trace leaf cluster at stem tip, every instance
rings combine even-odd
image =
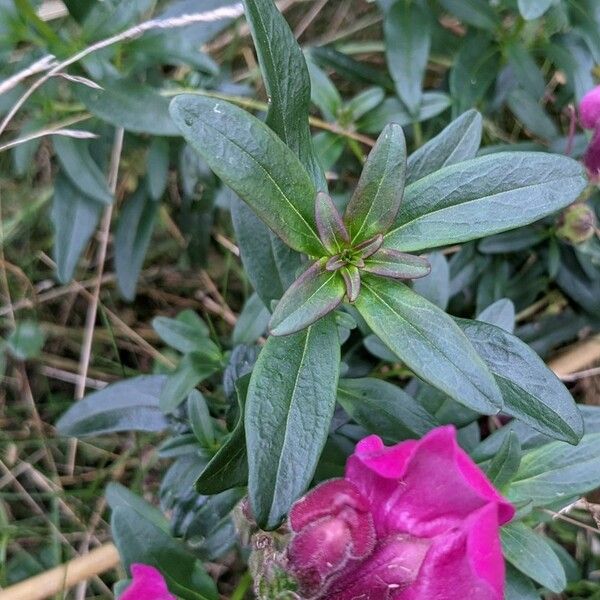
[[[403,194],[406,168],[406,147],[402,126],[390,123],[383,131],[367,160],[356,189],[342,217],[329,194],[320,191],[315,195],[315,219],[318,236],[324,252],[289,288],[275,308],[270,324],[270,330],[273,335],[286,335],[299,331],[338,307],[345,298],[353,304],[360,294],[362,274],[366,273],[393,279],[413,279],[426,276],[432,270],[426,258],[404,253],[384,246],[384,236],[396,219]]]

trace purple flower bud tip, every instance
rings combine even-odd
[[[500,544],[499,527],[513,518],[515,509],[500,495],[473,461],[458,445],[454,427],[439,427],[419,441],[408,441],[387,448],[376,435],[361,440],[347,463],[345,479],[324,482],[295,504],[290,514],[290,524],[294,535],[288,551],[289,565],[299,583],[302,594],[315,600],[421,600],[425,598],[500,600],[504,599],[504,563]]]
[[[596,129],[600,124],[600,86],[597,86],[586,94],[581,101],[579,107],[580,118],[582,126],[587,129]]]
[[[132,582],[120,597],[120,600],[177,600],[175,596],[170,593],[168,589],[164,578],[158,570],[151,566],[143,564],[131,564]]]

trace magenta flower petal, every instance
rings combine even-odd
[[[580,118],[582,126],[587,129],[594,129],[600,126],[600,86],[597,86],[586,94],[581,101],[579,106]]]
[[[177,600],[175,596],[170,593],[167,587],[165,580],[162,575],[158,570],[151,566],[143,564],[131,564],[132,582],[121,596],[119,600]]]
[[[500,525],[514,517],[514,509],[496,490],[477,466],[458,445],[454,428],[449,426],[435,429],[418,442],[405,442],[389,448],[385,447],[380,439],[375,436],[370,436],[358,444],[355,453],[347,463],[346,478],[354,483],[371,503],[377,533],[381,536],[399,532],[408,533],[418,537],[432,537],[459,525],[473,512],[492,502],[497,508]]]
[[[421,600],[425,598],[449,600],[463,600],[469,598],[480,600],[503,600],[505,571],[498,529],[497,514],[494,505],[489,505],[482,508],[466,520],[464,527],[435,538],[414,584],[397,596],[391,597],[395,600]]]
[[[591,180],[596,183],[600,181],[600,128],[595,131],[595,132],[593,137],[587,148],[583,158],[583,161]]]
[[[330,600],[344,600],[369,599],[373,600],[403,598],[402,592],[411,586],[415,580],[431,544],[430,540],[421,540],[405,535],[395,535],[387,538],[378,544],[373,553],[368,560],[359,565],[352,564],[341,574],[334,581],[321,596]]]

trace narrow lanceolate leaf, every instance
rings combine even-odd
[[[534,532],[523,523],[513,523],[503,528],[501,533],[502,545],[506,559],[517,569],[554,593],[560,593],[566,585],[566,579],[563,567],[555,553],[543,537]]]
[[[315,263],[300,276],[286,292],[277,305],[269,325],[271,333],[276,336],[287,335],[297,332],[307,327],[339,306],[344,296],[345,288],[343,280],[338,272],[328,271],[325,267],[325,258]]]
[[[244,0],[246,16],[251,30],[270,103],[267,118],[267,125],[272,128],[298,157],[310,175],[318,190],[326,190],[327,186],[323,172],[314,153],[308,119],[311,93],[310,79],[303,53],[287,23],[272,0]]]
[[[411,396],[395,385],[379,379],[371,378],[345,379],[340,381],[337,397],[338,402],[351,417],[355,421],[369,432],[381,436],[386,442],[394,443],[403,439],[422,436],[429,431],[439,425],[433,416],[429,413]]]
[[[402,207],[392,229],[386,236],[386,245],[402,251],[416,251],[475,239],[532,223],[572,203],[587,185],[581,165],[570,158],[542,153],[508,152],[481,157],[444,168],[423,178],[407,187]]]
[[[52,141],[61,165],[71,182],[81,193],[98,202],[111,205],[113,197],[108,187],[106,176],[94,161],[89,152],[87,143],[62,136],[56,136]]]
[[[540,596],[532,582],[529,578],[513,567],[509,564],[506,571],[505,600],[540,600]]]
[[[244,424],[244,410],[250,377],[249,373],[236,381],[236,391],[240,415],[236,425],[226,440],[204,469],[196,482],[196,489],[200,494],[214,495],[232,488],[246,486],[248,479],[248,462]]]
[[[165,376],[153,375],[149,376],[140,376],[112,384],[101,390],[88,395],[82,400],[71,405],[70,409],[57,422],[58,431],[62,436],[83,437],[130,430],[141,431],[162,431],[168,427],[168,422],[159,407],[159,396],[166,380]]]
[[[387,61],[390,72],[394,80],[398,95],[406,106],[410,114],[414,116],[418,116],[422,98],[422,85],[431,46],[431,22],[428,12],[415,3],[396,2],[384,19]]]
[[[152,235],[157,214],[160,207],[159,203],[148,196],[144,188],[140,187],[125,203],[121,212],[115,235],[115,265],[119,289],[125,299],[131,300],[135,297],[136,287],[143,263]]]
[[[407,163],[406,184],[408,185],[422,178],[447,166],[475,158],[481,142],[482,128],[482,117],[476,110],[469,110],[456,119],[439,134],[422,146],[409,157]]]
[[[315,215],[318,232],[321,240],[326,250],[332,254],[339,253],[350,240],[349,235],[341,216],[330,196],[322,191],[317,194],[315,205]]]
[[[382,248],[365,261],[364,271],[385,277],[400,279],[412,279],[424,277],[430,273],[431,267],[427,259],[417,256],[396,251],[392,249]]]
[[[355,304],[360,313],[376,335],[418,376],[460,403],[484,414],[495,414],[502,408],[502,397],[493,377],[469,341],[452,320],[445,313],[403,284],[371,276],[364,276],[362,283],[362,291]]]
[[[600,477],[600,433],[585,434],[578,446],[572,446],[562,442],[550,443],[530,451],[522,459],[520,467],[511,484],[508,494],[510,500],[517,503],[532,502],[535,507],[566,502],[575,496],[581,495],[597,488]]]
[[[383,130],[366,162],[356,190],[346,210],[345,219],[353,243],[358,243],[369,239],[378,234],[385,233],[396,218],[403,195],[406,164],[406,145],[402,127],[395,124],[389,124]]]
[[[500,489],[510,482],[517,471],[519,467],[521,459],[521,445],[517,435],[511,431],[504,441],[498,452],[492,460],[487,472],[488,477],[495,487]]]
[[[175,98],[171,104],[172,117],[186,139],[206,161],[214,172],[246,202],[267,225],[293,249],[313,255],[321,255],[323,248],[317,233],[314,218],[315,187],[299,160],[274,132],[263,123],[245,111],[224,101],[201,96],[183,95]]]
[[[90,112],[107,122],[123,128],[128,131],[163,136],[178,136],[178,130],[169,115],[169,100],[159,94],[158,90],[142,85],[137,81],[120,80],[108,83],[100,82],[103,86],[104,90],[97,90],[82,86],[72,87],[75,97],[82,101]]]
[[[65,176],[59,175],[56,179],[52,204],[51,219],[55,230],[54,249],[54,259],[57,265],[57,277],[61,283],[66,283],[71,280],[80,257],[87,245],[96,228],[103,210],[103,205],[82,194]]]
[[[355,302],[359,295],[361,286],[361,280],[360,273],[357,267],[353,265],[348,265],[340,270],[345,286],[346,294],[348,301],[352,303]]]
[[[504,400],[504,411],[524,422],[541,432],[556,438],[576,444],[583,434],[583,419],[571,395],[562,383],[531,348],[517,337],[498,327],[483,322],[457,319],[457,323],[494,375]]]
[[[269,338],[260,355],[252,373],[247,399],[245,427],[249,461],[249,496],[254,516],[261,527],[271,529],[279,525],[293,503],[309,486],[328,433],[335,405],[340,355],[337,328],[333,316],[321,320],[306,330],[291,336]]]

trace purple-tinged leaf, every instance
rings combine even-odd
[[[336,271],[340,269],[346,265],[346,261],[338,255],[336,255],[327,260],[326,265],[326,270],[331,272]]]
[[[406,166],[406,145],[403,131],[400,125],[391,123],[384,128],[366,162],[357,187],[345,213],[345,222],[349,229],[352,242],[359,243],[386,232],[395,220],[400,207],[400,203],[403,195]]]
[[[397,279],[414,279],[423,277],[429,274],[431,270],[431,266],[427,259],[417,256],[400,252],[392,249],[382,248],[370,257],[365,263],[364,270],[375,275]]]
[[[269,327],[272,335],[278,336],[287,335],[300,331],[335,309],[342,302],[345,292],[344,280],[339,273],[328,271],[325,267],[326,260],[322,259],[316,262],[299,277],[286,292],[277,305],[271,319]]]
[[[316,197],[315,206],[315,213],[316,223],[320,239],[328,252],[335,254],[339,252],[348,244],[350,240],[348,232],[340,214],[330,196],[323,192],[319,192]]]
[[[359,295],[361,283],[360,274],[358,268],[352,265],[349,265],[341,270],[341,274],[343,278],[346,289],[346,294],[348,299],[351,303],[355,302]]]
[[[384,238],[382,234],[378,234],[372,238],[358,245],[354,248],[360,255],[361,259],[366,259],[372,255],[380,249],[383,244]]]

